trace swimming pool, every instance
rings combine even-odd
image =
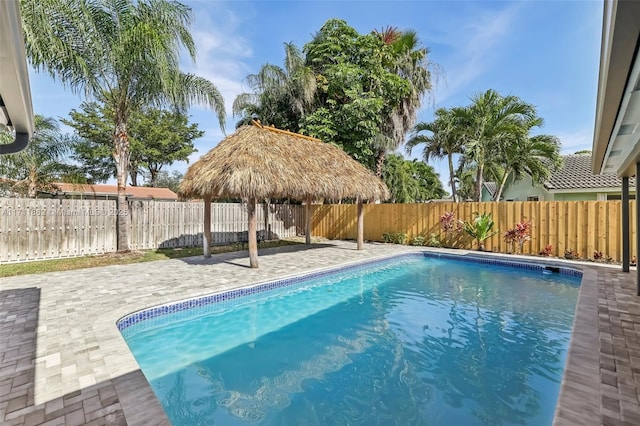
[[[309,279],[293,279],[158,308],[124,318],[117,324],[173,425],[218,424],[551,424],[562,375],[580,280],[572,270],[553,274],[538,265],[526,265],[526,269],[494,264],[471,263],[450,258],[410,255],[344,269],[336,273],[323,273]]]

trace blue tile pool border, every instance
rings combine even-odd
[[[150,319],[209,305],[230,301],[240,298],[294,285],[304,281],[328,275],[360,268],[374,264],[381,264],[412,257],[419,257],[436,258],[524,269],[534,271],[541,271],[550,270],[565,275],[577,277],[582,277],[582,270],[565,266],[560,266],[551,262],[534,261],[526,263],[522,261],[509,260],[471,254],[455,254],[424,251],[406,253],[358,262],[307,273],[291,277],[277,279],[244,287],[220,292],[165,304],[143,309],[124,316],[115,323],[120,332],[131,326]]]

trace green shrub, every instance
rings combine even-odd
[[[425,237],[423,236],[414,236],[412,240],[412,245],[415,246],[423,246],[425,243]]]
[[[442,243],[441,243],[439,235],[435,233],[431,233],[428,240],[426,241],[425,245],[429,247],[442,247]]]
[[[407,241],[407,235],[404,233],[395,233],[394,236],[394,240],[393,242],[397,244],[405,244]]]
[[[404,233],[384,233],[383,232],[382,237],[383,242],[388,243],[401,244],[405,244],[407,240],[407,235]]]

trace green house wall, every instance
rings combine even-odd
[[[502,199],[512,201],[527,201],[528,197],[537,197],[542,201],[552,201],[553,197],[543,186],[534,186],[531,177],[526,174],[521,180],[508,184],[503,192]]]

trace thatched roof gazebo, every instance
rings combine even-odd
[[[311,229],[310,207],[312,199],[325,198],[336,200],[353,197],[358,203],[358,250],[363,248],[363,200],[383,200],[389,197],[388,189],[382,181],[339,148],[314,138],[269,127],[254,122],[252,126],[243,126],[204,155],[189,168],[178,191],[186,197],[203,198],[205,207],[204,228],[204,256],[210,258],[210,226],[211,200],[218,198],[248,198],[249,233],[249,250],[251,267],[257,267],[256,204],[258,199],[287,198],[306,201],[306,243],[310,245]]]

